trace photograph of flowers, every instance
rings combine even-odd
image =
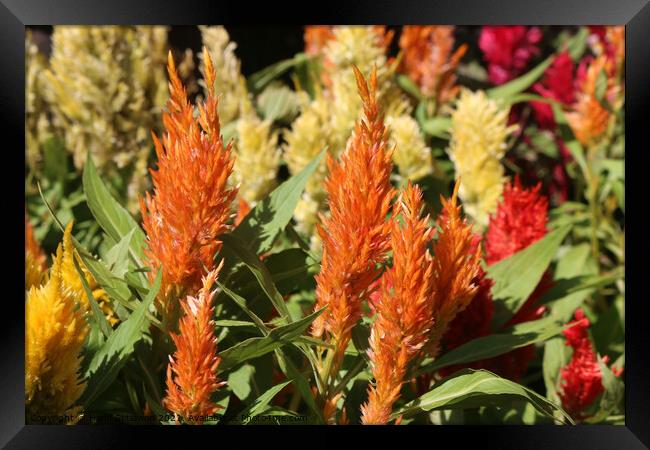
[[[625,424],[625,26],[310,25],[266,27],[263,40],[255,26],[144,26],[56,25],[25,28],[25,424],[230,425],[388,425]]]

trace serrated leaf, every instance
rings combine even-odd
[[[566,422],[573,423],[569,415],[560,408],[535,392],[521,385],[484,370],[464,369],[445,379],[431,390],[417,399],[407,404],[392,414],[391,418],[395,419],[401,415],[408,416],[426,411],[475,408],[483,406],[506,406],[517,400],[523,400],[532,404],[539,413],[552,418],[555,411],[560,411]]]
[[[533,292],[565,237],[571,228],[569,225],[550,232],[543,238],[511,256],[487,267],[488,277],[496,282],[492,288],[492,296],[495,300],[496,311],[495,316],[496,326],[498,327],[506,323],[519,309]]]
[[[159,290],[163,274],[159,271],[148,295],[138,306],[126,321],[122,322],[107,340],[105,344],[93,357],[84,376],[87,380],[87,385],[79,403],[86,406],[92,403],[115,379],[133,352],[136,343],[141,339],[149,324],[146,312],[152,304]]]

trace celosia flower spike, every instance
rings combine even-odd
[[[25,395],[26,409],[29,414],[65,415],[81,395],[85,387],[80,378],[81,353],[89,328],[84,316],[85,310],[80,308],[74,291],[66,285],[62,272],[64,252],[60,244],[51,268],[48,282],[40,287],[32,287],[29,292],[25,306]]]
[[[40,286],[47,271],[46,262],[46,257],[34,235],[34,231],[29,219],[26,210],[25,212],[25,289],[28,290],[33,286]]]
[[[223,260],[220,265],[203,278],[203,285],[197,297],[188,296],[181,304],[184,315],[179,322],[179,334],[170,333],[177,349],[167,368],[167,394],[162,404],[176,415],[176,422],[184,421],[189,424],[202,424],[207,416],[212,415],[222,407],[214,403],[210,398],[213,393],[226,383],[217,380],[217,372],[220,360],[217,354],[217,340],[215,336],[214,312],[212,287],[223,264]]]
[[[472,228],[465,219],[461,219],[461,206],[457,204],[458,192],[461,180],[457,179],[451,199],[447,200],[441,197],[442,211],[438,219],[439,232],[438,238],[433,247],[434,256],[433,288],[435,293],[434,308],[435,325],[432,330],[431,337],[428,347],[430,353],[433,357],[438,353],[441,339],[450,324],[458,313],[464,310],[474,297],[478,288],[478,278],[480,267],[480,247],[473,242]]]
[[[322,224],[317,227],[323,242],[322,268],[317,277],[317,295],[316,310],[328,305],[327,310],[314,322],[313,335],[320,336],[327,330],[342,347],[348,342],[350,331],[359,318],[366,290],[377,274],[376,264],[384,259],[389,245],[390,224],[385,220],[393,195],[393,190],[390,184],[391,162],[391,151],[387,149],[387,134],[377,101],[377,83],[376,70],[372,73],[369,87],[359,70],[355,67],[359,92],[363,102],[365,118],[357,122],[353,136],[346,151],[337,162],[328,154],[329,175],[325,184],[329,197],[330,217],[321,217]]]
[[[216,237],[229,229],[230,208],[237,191],[228,187],[228,179],[232,171],[234,161],[231,155],[231,145],[224,146],[221,134],[214,84],[214,67],[209,53],[203,49],[204,77],[207,83],[207,96],[203,104],[198,105],[198,121],[193,114],[193,109],[188,100],[186,91],[177,73],[171,53],[168,62],[170,97],[163,118],[166,131],[161,140],[154,135],[154,142],[158,160],[158,170],[151,170],[154,192],[141,201],[144,228],[147,234],[148,247],[146,254],[149,265],[155,270],[163,266],[163,279],[159,301],[163,308],[163,316],[167,317],[175,311],[177,298],[182,295],[196,293],[201,285],[201,277],[205,270],[214,268],[214,257],[222,244]]]
[[[409,363],[419,354],[427,341],[434,322],[433,305],[433,263],[428,248],[433,231],[428,225],[428,217],[420,218],[423,203],[421,190],[410,182],[393,209],[391,244],[393,255],[393,266],[386,271],[382,277],[378,300],[375,304],[376,318],[371,330],[369,355],[372,363],[372,372],[376,383],[369,388],[368,402],[362,406],[362,424],[384,424],[388,422],[394,402],[398,399],[401,387],[405,379]],[[398,214],[403,219],[403,226],[398,223]]]
[[[560,396],[564,409],[576,420],[584,420],[587,416],[586,410],[604,390],[602,383],[602,373],[593,346],[589,337],[588,329],[590,324],[581,308],[575,312],[575,319],[569,323],[575,325],[563,332],[566,339],[566,345],[573,347],[573,354],[570,363],[561,369],[561,376],[562,380]],[[608,356],[602,358],[604,363],[608,363]],[[620,370],[616,370],[615,374],[620,376]]]

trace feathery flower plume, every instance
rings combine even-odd
[[[211,400],[211,395],[226,383],[217,380],[217,370],[221,359],[217,355],[217,340],[214,333],[214,307],[212,301],[214,293],[211,289],[223,264],[223,261],[216,269],[209,272],[202,280],[203,285],[197,297],[188,296],[181,304],[184,314],[179,323],[179,334],[170,333],[177,349],[167,368],[167,393],[162,404],[176,415],[176,422],[184,421],[189,424],[200,424],[205,421],[203,417],[212,415],[222,408]]]
[[[161,290],[158,300],[163,309],[163,317],[175,322],[173,316],[177,307],[176,299],[181,296],[196,293],[201,287],[201,275],[214,268],[214,256],[222,244],[216,237],[229,229],[230,207],[238,191],[227,187],[227,183],[232,170],[231,145],[225,146],[221,137],[216,95],[213,88],[215,84],[215,73],[208,50],[204,47],[203,54],[205,83],[209,88],[206,100],[197,106],[199,118],[195,118],[185,90],[178,76],[171,53],[168,59],[170,96],[163,118],[166,131],[161,140],[153,134],[158,161],[158,169],[151,171],[154,188],[154,193],[141,200],[141,208],[148,246],[146,256],[154,274],[162,265],[163,275]]]
[[[199,82],[203,86],[206,97],[211,91],[219,100],[217,110],[221,124],[227,124],[242,116],[243,112],[251,107],[249,95],[245,79],[241,73],[241,64],[235,53],[237,46],[235,42],[230,40],[229,34],[223,26],[199,26],[201,33],[203,46],[207,49],[210,55],[215,74],[212,85],[205,80]],[[205,72],[205,60],[203,58],[200,66],[202,72]]]
[[[405,114],[396,116],[386,116],[386,123],[390,133],[390,146],[395,149],[393,155],[393,160],[396,165],[401,176],[409,180],[416,180],[432,173],[433,171],[433,166],[431,150],[426,144],[424,137],[416,120],[409,115]]]
[[[137,211],[137,198],[145,189],[147,162],[151,147],[149,132],[159,123],[159,111],[165,100],[164,79],[164,58],[167,45],[167,29],[163,27],[140,26],[132,27],[110,26],[93,27],[79,26],[55,26],[52,36],[52,54],[49,68],[44,74],[47,100],[52,110],[54,130],[65,139],[66,148],[73,153],[75,166],[82,168],[89,152],[101,173],[110,177],[129,177],[127,191],[130,211]]]
[[[551,65],[545,72],[542,81],[534,84],[532,88],[535,92],[547,98],[555,100],[568,106],[574,102],[575,97],[574,86],[573,63],[568,51],[564,51],[555,57]],[[552,109],[549,103],[534,101],[529,103],[531,104],[537,122],[541,129],[554,130],[556,125]]]
[[[515,26],[483,26],[479,39],[479,46],[483,53],[484,60],[488,63],[488,75],[491,82],[498,85],[502,84],[515,78],[524,72],[533,56],[537,55],[540,51],[537,45],[542,40],[542,31],[537,27]]]
[[[452,135],[449,150],[449,155],[455,166],[457,176],[462,180],[459,195],[463,202],[464,210],[481,228],[487,225],[489,215],[495,211],[502,192],[505,179],[504,170],[500,162],[506,151],[506,138],[517,126],[507,127],[508,110],[495,100],[490,100],[483,91],[473,92],[463,89],[452,117]]]
[[[79,307],[77,295],[67,285],[62,274],[64,251],[60,243],[53,262],[47,283],[39,287],[33,286],[28,293],[25,309],[25,394],[27,415],[38,414],[54,415],[75,414],[70,409],[82,393],[85,387],[80,378],[81,351],[87,335],[89,328],[84,316],[85,310]]]
[[[615,108],[620,107],[620,89],[612,73],[613,61],[602,55],[591,61],[587,67],[579,91],[576,95],[576,102],[572,105],[571,110],[564,115],[574,134],[581,144],[588,147],[598,142],[605,134],[614,116],[599,100],[596,93],[598,80],[601,75],[605,76],[607,82],[603,100],[607,101]],[[585,70],[583,64],[579,71],[579,77]]]
[[[566,339],[566,345],[573,347],[573,354],[570,362],[560,370],[562,380],[559,394],[564,409],[576,420],[583,420],[588,417],[586,410],[604,391],[602,383],[602,373],[593,346],[589,337],[588,329],[590,324],[582,309],[578,309],[575,313],[575,319],[569,323],[575,325],[563,332]],[[614,375],[619,376],[622,369],[613,369]],[[603,356],[603,363],[608,364],[608,356]]]
[[[400,48],[403,52],[402,69],[419,87],[424,94],[435,99],[437,105],[442,105],[454,99],[460,89],[455,85],[456,81],[455,71],[461,59],[467,50],[467,45],[463,44],[452,54],[454,43],[454,26],[403,26],[399,42]]]
[[[305,26],[304,34],[305,50],[305,54],[314,56],[321,55],[326,43],[334,37],[333,30],[333,26],[327,25],[309,25],[311,26]]]
[[[434,262],[433,280],[434,298],[434,313],[435,323],[430,335],[430,340],[427,345],[428,353],[435,357],[439,353],[441,340],[454,318],[469,305],[476,293],[478,288],[477,276],[479,275],[481,250],[475,242],[472,232],[472,227],[466,220],[461,218],[461,207],[457,202],[461,180],[457,179],[451,199],[445,199],[441,197],[442,211],[437,221],[440,229],[437,241],[433,244]]]
[[[428,248],[434,229],[428,227],[428,217],[420,218],[423,203],[421,190],[410,183],[393,207],[391,242],[393,254],[393,265],[382,276],[379,297],[375,305],[376,319],[371,328],[369,353],[375,384],[370,386],[367,403],[361,407],[363,424],[384,424],[388,422],[394,402],[399,398],[400,391],[406,375],[409,363],[419,354],[427,341],[434,322],[433,305],[433,262]],[[402,217],[404,224],[400,225],[397,219],[398,214]]]
[[[326,363],[321,369],[327,386],[335,378],[351,336],[351,330],[360,317],[362,302],[367,298],[370,285],[378,275],[377,264],[384,260],[389,247],[390,223],[386,219],[394,193],[390,181],[392,151],[387,148],[388,138],[377,99],[377,71],[372,71],[369,86],[359,70],[354,67],[359,93],[362,99],[365,117],[357,122],[354,133],[345,152],[337,162],[330,154],[327,161],[329,172],[325,185],[329,197],[330,217],[321,216],[321,223],[317,227],[323,243],[321,272],[316,276],[316,309],[327,308],[313,323],[312,334],[318,338],[326,334],[326,340],[334,344],[334,349],[328,351]],[[324,410],[332,412],[331,404],[334,400],[328,392],[324,399]],[[326,415],[328,422],[333,418]]]
[[[34,235],[33,227],[30,222],[26,210],[25,212],[25,288],[28,292],[32,286],[38,287],[43,282],[47,272],[46,257]]]

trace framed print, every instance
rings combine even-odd
[[[292,17],[279,5],[130,3],[3,1],[1,7],[4,65],[0,86],[6,130],[24,150],[24,180],[5,179],[7,222],[15,226],[19,208],[24,216],[24,244],[8,238],[25,261],[25,303],[4,324],[2,444],[9,447],[114,447],[130,441],[129,433],[155,434],[168,445],[187,443],[180,433],[223,433],[247,440],[249,431],[292,434],[312,440],[319,433],[439,433],[500,448],[545,448],[561,445],[583,448],[643,448],[648,445],[647,333],[641,308],[641,267],[633,258],[645,253],[641,198],[642,119],[647,108],[647,29],[650,11],[646,1],[604,2],[490,3],[360,2],[328,5],[319,13]],[[626,146],[631,146],[632,164],[626,164]],[[24,185],[24,199],[13,193]]]

